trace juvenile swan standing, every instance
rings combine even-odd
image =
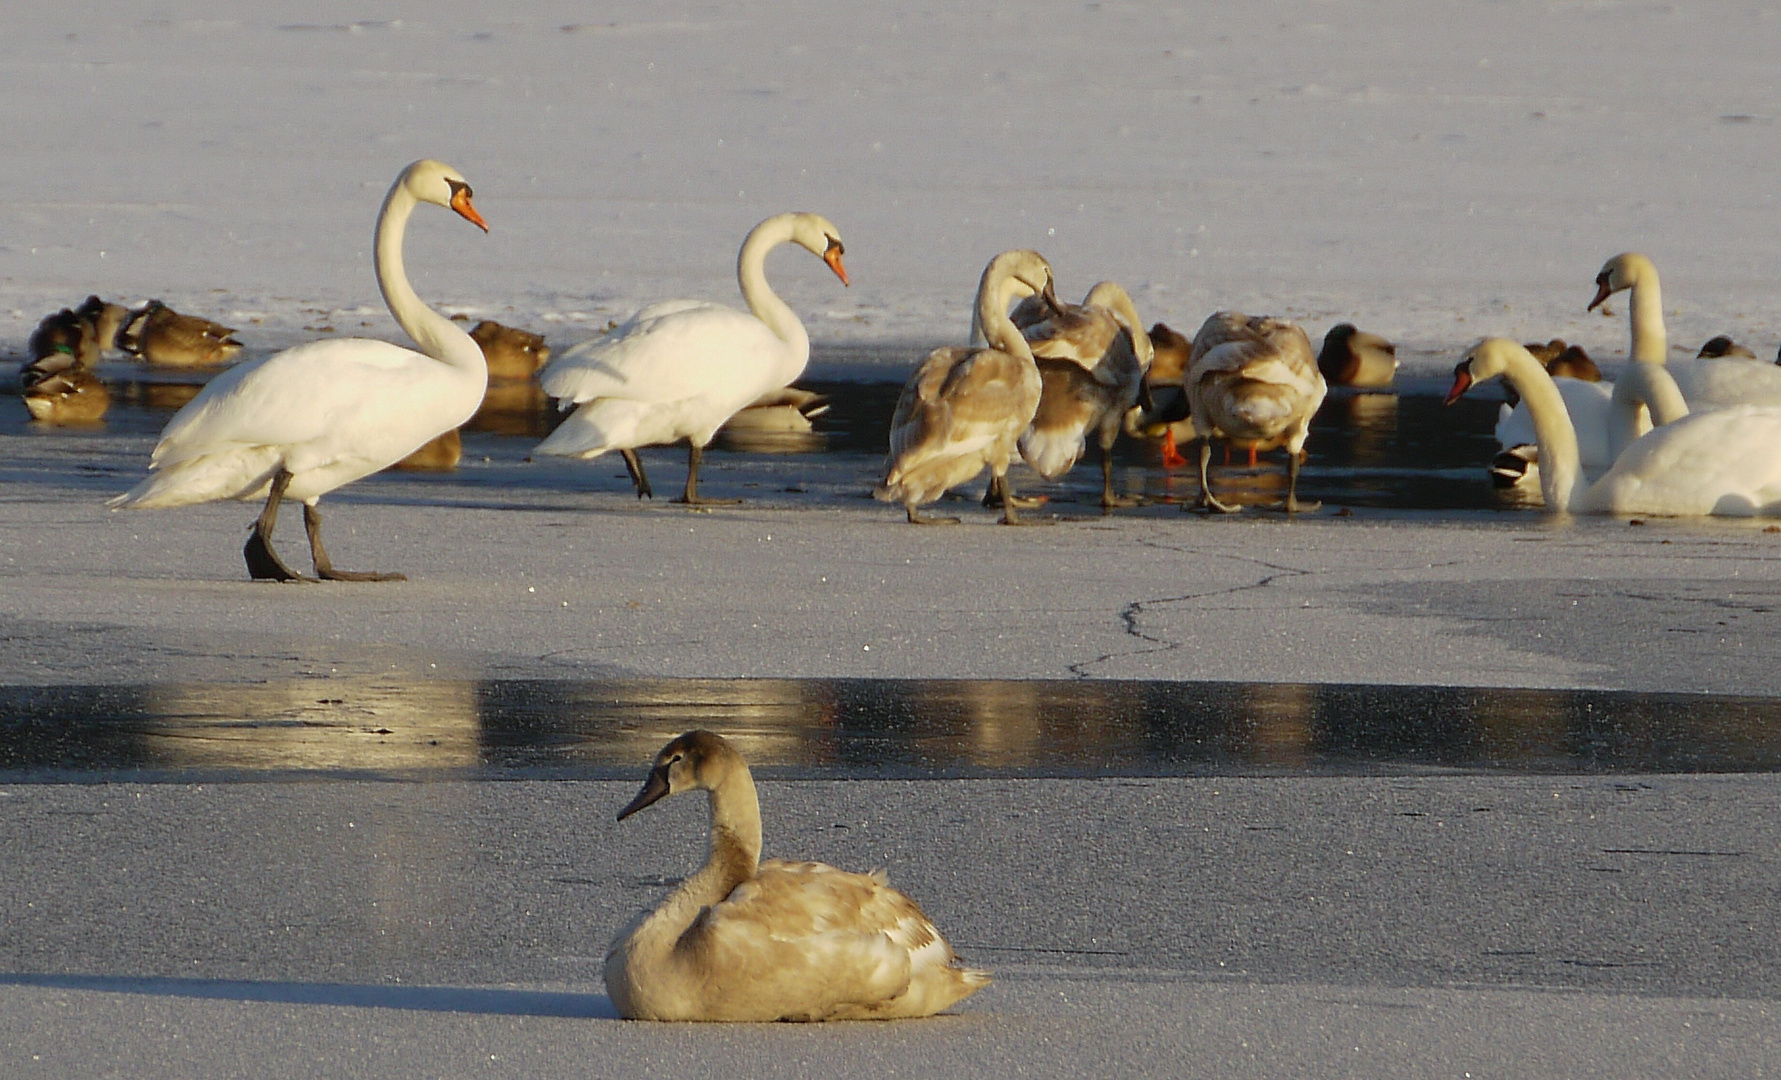
[[[1003,524],[1017,525],[1016,500],[1005,479],[1018,439],[1032,421],[1041,396],[1042,383],[1031,348],[1008,316],[1008,306],[1013,298],[1042,294],[1055,306],[1050,265],[1035,251],[1015,249],[998,255],[985,267],[976,296],[972,340],[982,333],[988,347],[942,347],[929,354],[903,388],[893,416],[885,479],[873,492],[878,499],[903,503],[910,524],[957,523],[958,518],[925,516],[916,509],[977,476],[986,465],[992,470],[991,495],[1002,497]]]
[[[842,259],[845,250],[836,227],[817,213],[786,213],[766,219],[750,232],[738,253],[737,278],[750,312],[696,300],[665,301],[645,308],[604,335],[573,347],[547,365],[540,377],[544,392],[575,412],[535,449],[535,453],[591,459],[615,448],[622,453],[639,498],[653,495],[635,447],[688,441],[689,471],[681,501],[690,504],[730,501],[701,499],[696,486],[703,450],[726,421],[766,393],[787,386],[801,374],[809,358],[809,338],[797,316],[770,288],[763,273],[766,255],[780,244],[795,243],[821,258],[845,286],[849,283]]]
[[[1327,394],[1327,385],[1317,366],[1304,330],[1292,320],[1270,317],[1250,317],[1232,310],[1211,314],[1194,338],[1192,360],[1184,383],[1195,433],[1200,439],[1200,504],[1229,514],[1240,508],[1220,502],[1210,491],[1207,476],[1211,437],[1284,445],[1289,455],[1289,489],[1281,508],[1289,512],[1315,509],[1317,504],[1301,505],[1296,498],[1301,453],[1312,419]]]
[[[1035,300],[1024,300],[1013,316],[1035,355],[1042,382],[1041,399],[1033,420],[1017,442],[1022,458],[1046,479],[1055,479],[1072,469],[1084,451],[1087,434],[1094,433],[1100,453],[1103,511],[1140,504],[1139,498],[1114,494],[1111,452],[1127,413],[1137,405],[1152,358],[1151,344],[1126,290],[1113,281],[1097,282],[1080,305],[1062,305],[1051,311]]]
[[[642,791],[617,815],[620,821],[666,796],[696,790],[709,792],[710,848],[706,863],[614,943],[605,960],[604,979],[615,1008],[627,1019],[760,1022],[922,1017],[941,1011],[989,984],[988,973],[958,966],[951,948],[911,898],[890,887],[881,871],[862,876],[815,862],[760,861],[761,831],[759,804],[747,763],[721,736],[697,729],[675,738],[660,751]]]
[[[457,171],[438,161],[420,160],[404,169],[386,196],[376,227],[374,257],[379,285],[391,313],[420,348],[418,352],[381,341],[352,338],[312,342],[230,368],[211,380],[168,424],[150,459],[151,476],[108,505],[129,508],[171,507],[227,499],[268,499],[243,550],[250,574],[257,579],[298,580],[302,577],[279,560],[270,543],[280,501],[287,496],[301,501],[316,574],[330,580],[401,580],[403,575],[342,571],[333,567],[320,539],[321,517],[315,505],[321,495],[392,464],[432,438],[469,420],[486,389],[487,369],[478,345],[460,327],[424,305],[405,278],[401,247],[407,221],[418,202],[447,207],[485,231],[488,227],[473,205],[471,188]]]

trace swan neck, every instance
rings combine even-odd
[[[1548,509],[1558,513],[1570,512],[1582,490],[1578,482],[1581,470],[1580,453],[1574,426],[1562,396],[1549,374],[1524,349],[1510,354],[1505,377],[1526,400],[1538,448],[1542,494]]]
[[[1009,317],[1008,310],[1017,293],[1023,286],[1011,274],[991,282],[985,282],[986,287],[981,289],[973,321],[972,336],[973,343],[981,337],[990,346],[1036,364],[1030,345]]]
[[[1631,334],[1630,360],[1664,364],[1668,359],[1667,334],[1663,318],[1661,287],[1654,270],[1645,270],[1630,288],[1629,314]]]
[[[641,925],[631,939],[628,948],[634,956],[665,955],[673,951],[676,943],[698,918],[702,910],[722,902],[740,884],[756,876],[761,846],[761,828],[758,800],[753,782],[744,764],[739,767],[709,793],[709,849],[705,865],[682,882]]]
[[[403,256],[403,243],[407,222],[418,202],[405,185],[406,174],[390,188],[379,215],[375,232],[374,259],[379,286],[388,308],[398,323],[424,354],[472,372],[485,364],[480,349],[463,329],[434,311],[420,299],[407,278]]]
[[[788,215],[769,219],[756,227],[746,238],[738,254],[737,274],[740,290],[751,312],[771,329],[778,338],[808,353],[808,338],[804,328],[794,312],[772,289],[767,281],[764,268],[767,255],[774,248],[792,240],[794,223]]]
[[[1628,363],[1615,384],[1612,392],[1609,435],[1611,456],[1617,458],[1623,449],[1644,434],[1652,425],[1659,426],[1673,422],[1687,415],[1689,408],[1674,379],[1663,365],[1649,362],[1633,361]],[[1649,409],[1649,425],[1644,417]]]

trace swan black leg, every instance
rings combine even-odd
[[[653,498],[653,494],[639,457],[634,450],[626,448],[620,451],[635,488],[638,499]]]
[[[301,581],[311,580],[287,567],[274,551],[271,542],[279,506],[285,491],[293,478],[290,472],[280,467],[274,476],[266,504],[253,525],[243,551],[244,557],[252,579],[258,580]]]
[[[981,504],[987,509],[1003,508],[1007,497],[1007,490],[1005,479],[992,473],[992,476]],[[1034,509],[1044,505],[1048,499],[1047,495],[1033,497],[1017,497],[1014,504],[1020,509]]]
[[[358,572],[339,570],[333,567],[322,543],[320,535],[321,515],[313,505],[304,504],[305,525],[311,547],[312,557],[318,577],[324,580],[369,582],[378,581],[406,581],[405,575],[397,573]]]
[[[699,467],[702,461],[702,447],[689,441],[689,468],[687,481],[683,495],[673,501],[693,506],[706,505],[740,505],[743,499],[709,499],[699,496],[697,489],[697,476]]]
[[[1138,496],[1119,496],[1115,494],[1113,482],[1113,465],[1111,455],[1111,442],[1100,444],[1100,460],[1103,483],[1101,503],[1104,514],[1113,509],[1131,507],[1142,505],[1144,500]]]

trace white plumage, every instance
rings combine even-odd
[[[1524,347],[1505,339],[1487,339],[1473,348],[1458,366],[1450,402],[1475,382],[1501,375],[1509,380],[1529,405],[1539,446],[1542,492],[1551,511],[1680,516],[1767,516],[1781,514],[1781,406],[1745,405],[1688,414],[1654,428],[1625,447],[1606,474],[1591,484],[1582,477],[1576,434],[1553,380]],[[1626,380],[1624,393],[1634,393],[1639,382],[1656,389],[1642,405],[1678,397],[1663,366],[1642,363],[1638,379]]]
[[[392,577],[334,571],[320,543],[316,500],[326,492],[393,464],[432,438],[467,421],[481,404],[488,373],[480,348],[459,326],[428,308],[413,291],[404,272],[401,247],[407,219],[419,201],[448,207],[486,230],[461,174],[440,162],[423,160],[406,167],[393,185],[379,214],[374,256],[379,283],[393,316],[420,348],[420,352],[382,341],[351,338],[309,343],[230,368],[213,378],[167,425],[150,459],[151,476],[108,505],[124,508],[172,507],[224,499],[269,498],[245,554],[253,577],[295,578],[271,551],[270,538],[279,500],[287,495],[303,502],[318,575],[346,579]]]
[[[729,418],[769,392],[786,386],[801,374],[808,360],[809,340],[799,319],[765,282],[764,259],[779,244],[796,243],[822,258],[846,284],[839,230],[820,214],[780,214],[761,223],[746,237],[738,257],[738,281],[750,311],[694,300],[671,300],[650,305],[604,335],[582,343],[553,358],[539,377],[546,393],[574,412],[536,448],[535,453],[591,459],[614,449],[624,453],[640,496],[651,494],[633,448],[688,440],[689,474],[684,500],[697,503],[697,468],[704,447]]]

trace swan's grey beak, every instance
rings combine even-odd
[[[1587,307],[1585,311],[1590,311],[1605,302],[1612,292],[1609,282],[1611,277],[1608,271],[1603,271],[1596,279],[1598,290],[1594,298]]]
[[[668,768],[664,765],[652,769],[643,787],[635,798],[617,814],[617,820],[621,821],[635,813],[649,806],[669,794]]]
[[[1053,277],[1048,272],[1044,287],[1041,292],[1041,299],[1054,313],[1062,315],[1063,311],[1061,303],[1055,293]]]
[[[1470,361],[1466,360],[1456,366],[1454,381],[1450,390],[1446,397],[1444,404],[1450,407],[1473,385],[1474,381],[1470,368]]]
[[[834,237],[829,237],[827,247],[822,257],[824,261],[842,282],[845,287],[850,286],[848,276],[842,261],[845,249],[839,239]]]

